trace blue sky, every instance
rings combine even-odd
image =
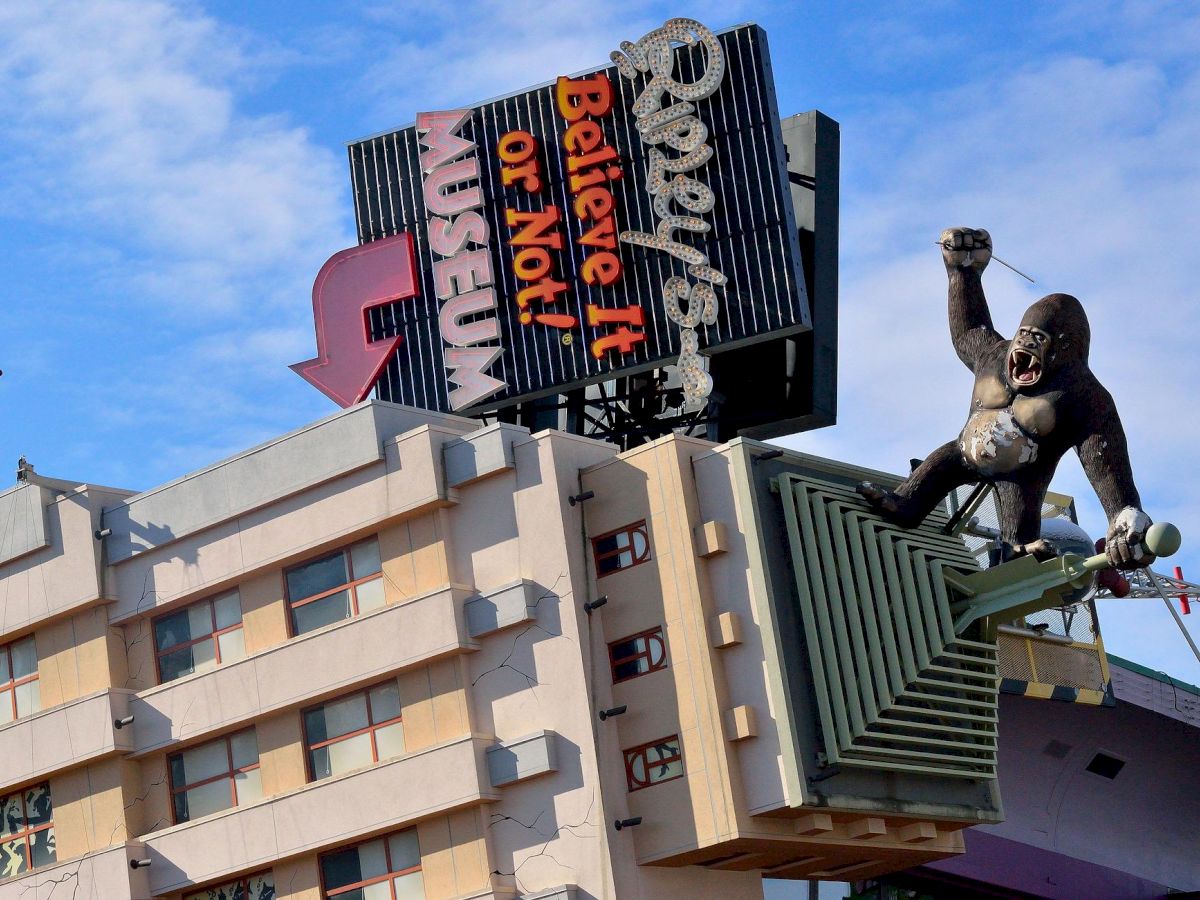
[[[841,419],[835,428],[784,440],[789,446],[893,471],[954,435],[961,426],[971,383],[950,348],[944,318],[944,276],[933,238],[948,224],[989,227],[998,254],[1039,279],[1036,288],[994,265],[985,281],[999,330],[1010,333],[1027,303],[1054,289],[1079,295],[1092,316],[1094,369],[1116,397],[1129,437],[1137,479],[1149,514],[1179,523],[1190,542],[1178,560],[1200,581],[1200,486],[1196,474],[1197,221],[1200,168],[1200,9],[1189,3],[928,4],[707,2],[690,4],[561,2],[423,4],[62,2],[51,5],[0,1],[0,240],[5,326],[0,332],[0,465],[13,467],[23,453],[47,475],[147,488],[326,414],[332,404],[286,368],[314,354],[309,290],[322,262],[354,241],[344,141],[412,121],[417,111],[468,103],[605,61],[608,51],[674,15],[692,15],[715,28],[755,19],[768,29],[782,113],[818,108],[842,123]],[[1199,683],[1200,670],[1160,602],[1110,602],[1101,612],[1110,650]],[[1078,497],[1085,528],[1102,535],[1105,523],[1073,455],[1065,460],[1055,487]]]

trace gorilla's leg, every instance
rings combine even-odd
[[[957,439],[947,443],[933,452],[892,492],[868,482],[861,483],[857,489],[875,511],[894,524],[908,528],[917,526],[949,492],[962,485],[980,480],[978,475],[963,462]]]
[[[1051,558],[1056,555],[1054,549],[1040,539],[1043,501],[1051,473],[1027,470],[1018,474],[1017,480],[996,482],[998,519],[1002,540],[1012,546],[1014,555],[1032,554],[1041,559]]]

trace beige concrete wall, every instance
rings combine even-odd
[[[445,548],[436,513],[430,513],[380,528],[377,533],[383,565],[385,596],[389,605],[421,597],[450,584]],[[225,589],[238,591],[241,606],[245,646],[248,657],[288,643],[290,626],[283,566],[258,572]],[[110,629],[110,639],[122,652],[109,652],[112,662],[122,667],[113,671],[114,684],[141,691],[158,685],[151,622],[154,617],[204,598],[199,596],[156,609],[152,603],[142,605],[150,611]]]
[[[470,710],[462,662],[455,659],[447,659],[422,668],[400,674],[398,679],[404,728],[405,752],[414,752],[471,733]]]
[[[457,897],[484,890],[491,886],[492,879],[486,840],[486,814],[482,808],[465,810],[419,823],[417,827],[426,898]]]
[[[470,896],[489,891],[494,886],[486,846],[486,813],[480,807],[425,819],[416,826],[420,846],[423,881],[427,900]],[[275,862],[271,867],[277,896],[280,900],[321,900],[320,886],[319,853],[310,853]],[[193,888],[165,895],[170,900],[176,900]]]
[[[53,491],[28,485],[21,490],[29,492],[30,502],[45,503],[47,546],[0,567],[0,591],[6,599],[0,611],[0,639],[26,631],[98,601],[102,593],[99,578],[99,544],[93,535],[98,519],[98,498],[110,495],[80,491],[55,495]]]
[[[35,782],[49,775],[65,771],[89,762],[128,751],[133,744],[130,730],[114,728],[114,720],[128,715],[128,693],[118,690],[93,693],[19,719],[0,727],[0,795],[14,787]]]
[[[462,663],[455,659],[447,659],[399,674],[406,753],[414,753],[471,735],[470,713]],[[259,754],[263,794],[265,798],[279,795],[302,788],[308,783],[305,748],[300,705],[254,719]],[[168,827],[172,822],[169,786],[166,771],[166,760],[169,753],[214,739],[213,733],[142,758],[137,766],[137,782],[130,796],[137,797],[130,825],[139,836]]]
[[[158,754],[136,762],[135,793],[127,797],[129,826],[136,837],[156,832],[173,825],[173,814],[166,754]]]
[[[443,534],[440,525],[440,514],[428,513],[383,527],[377,532],[384,576],[386,602],[390,604],[398,603],[429,592],[451,583]]]
[[[487,779],[483,756],[487,740],[468,737],[349,774],[316,782],[298,790],[149,834],[144,839],[156,861],[150,873],[152,887],[157,894],[178,891],[188,884],[223,880],[236,873],[255,870],[266,860],[292,857],[350,843],[438,815],[477,806],[497,798]]]
[[[603,632],[604,669],[597,686],[598,697],[614,705],[628,705],[628,710],[601,733],[605,782],[613,786],[613,808],[618,817],[642,815],[644,821],[625,842],[632,842],[637,859],[646,861],[729,840],[739,835],[740,780],[722,724],[722,711],[731,705],[721,661],[709,635],[709,618],[718,611],[704,563],[696,553],[694,530],[701,523],[690,457],[710,450],[704,442],[667,437],[585,472],[582,487],[596,492],[597,501],[585,505],[588,536],[601,535],[645,518],[650,536],[651,561],[596,579],[594,590],[610,598],[597,616]],[[662,624],[667,644],[667,670],[612,685],[605,644]],[[680,735],[685,775],[680,779],[626,793],[623,751],[673,734]]]
[[[106,608],[100,605],[39,629],[35,634],[38,657],[39,686],[42,709],[48,708],[109,687],[125,688],[127,681],[126,653],[121,629],[109,627]]]
[[[312,854],[277,863],[273,867],[274,878],[277,900],[321,900],[320,879],[318,855]]]
[[[262,716],[308,704],[459,653],[470,652],[475,646],[466,636],[461,608],[466,592],[443,590],[314,631],[239,661],[139,692],[130,705],[137,718],[133,727],[137,752],[147,753],[251,723]],[[447,692],[439,681],[436,697]]]
[[[129,860],[143,857],[145,851],[140,845],[130,844],[99,851],[80,858],[62,860],[54,865],[37,869],[20,877],[0,881],[0,900],[54,900],[63,896],[109,900],[147,900],[151,894],[145,869],[131,870]]]
[[[146,611],[146,603],[137,603],[147,585],[155,607],[199,598],[245,580],[250,575],[279,568],[378,531],[381,524],[417,515],[454,502],[446,494],[441,469],[441,445],[461,433],[461,429],[423,427],[384,442],[384,459],[223,522],[219,522],[177,540],[166,539],[109,569],[117,600],[111,618],[122,622]]]
[[[289,639],[288,610],[285,595],[283,569],[273,569],[257,574],[237,584],[241,608],[246,654],[251,655],[281,644]]]
[[[735,759],[745,799],[745,814],[767,813],[803,803],[805,789],[794,776],[789,783],[782,773],[796,771],[797,766],[785,764],[785,757],[793,762],[800,749],[793,746],[791,715],[783,687],[776,650],[770,643],[772,613],[765,583],[760,583],[757,568],[751,566],[751,554],[757,554],[756,521],[749,492],[739,483],[733,451],[726,445],[698,455],[694,467],[702,521],[724,522],[728,550],[703,560],[702,568],[710,580],[715,613],[733,613],[741,623],[741,642],[717,651],[730,693],[729,705],[747,705],[754,709],[759,737],[732,745],[730,751]]]
[[[593,665],[592,620],[579,608],[588,593],[581,534],[582,506],[570,506],[566,498],[579,492],[578,469],[614,455],[613,447],[559,433],[543,433],[514,443],[514,466],[458,489],[459,505],[444,512],[457,578],[460,570],[469,573],[482,593],[520,578],[534,585],[533,620],[482,636],[479,652],[464,658],[469,668],[470,697],[478,728],[508,742],[545,729],[552,730],[558,770],[503,787],[500,801],[491,808],[486,836],[492,853],[492,869],[507,873],[520,871],[521,892],[531,893],[564,884],[578,884],[581,896],[616,897],[607,847],[606,813],[597,775],[594,708],[588,688]],[[480,522],[496,504],[507,510],[488,526],[490,538],[509,546],[509,560],[478,552]],[[501,880],[516,892],[511,874]]]
[[[57,855],[60,860],[73,858],[124,842],[128,836],[126,822],[127,791],[135,779],[136,764],[120,759],[106,759],[51,776],[49,781],[53,806]]]
[[[255,726],[259,755],[263,796],[270,797],[301,787],[307,782],[306,758],[301,717],[299,710],[290,710],[257,720]]]
[[[691,845],[719,840],[737,827],[729,808],[735,785],[721,736],[720,709],[725,689],[705,633],[707,587],[691,541],[697,515],[690,473],[691,444],[664,441],[615,469],[593,469],[597,501],[572,508],[566,498],[579,491],[579,469],[613,458],[613,447],[554,432],[516,439],[513,463],[446,492],[441,474],[441,443],[465,429],[423,428],[383,443],[384,458],[231,519],[169,536],[112,568],[114,631],[99,616],[75,615],[38,633],[46,682],[55,697],[77,696],[101,670],[107,683],[135,687],[134,762],[100,758],[54,776],[65,799],[63,848],[88,853],[114,832],[144,836],[156,861],[149,875],[156,891],[169,892],[273,865],[279,896],[317,900],[317,852],[418,822],[428,897],[450,897],[516,890],[513,877],[490,874],[520,870],[522,892],[575,883],[589,896],[647,897],[706,892],[715,885],[730,898],[761,896],[757,874],[645,869],[635,862],[676,847],[680,822]],[[406,756],[356,773],[308,785],[299,709],[390,677],[398,678],[405,724]],[[289,640],[282,568],[370,534],[378,534],[385,579],[386,609]],[[174,827],[165,755],[252,723],[257,730],[265,800]],[[241,596],[248,659],[165,685],[156,685],[150,617],[233,587]],[[589,576],[590,552],[582,535],[585,511],[592,534],[648,518],[654,561],[595,583]],[[621,748],[672,733],[682,734],[687,778],[626,798]],[[554,733],[555,770],[493,790],[482,758],[486,747],[545,730]],[[464,600],[521,580],[540,588],[530,621],[470,639],[461,620]],[[667,629],[669,671],[612,688],[605,642],[660,623]],[[595,710],[628,701],[629,715],[598,726]],[[641,812],[647,825],[617,836],[610,821]],[[610,594],[609,606],[589,617],[580,607],[598,591]]]

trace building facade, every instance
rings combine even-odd
[[[47,478],[23,466],[17,486],[0,495],[0,900],[198,898],[210,899],[762,897],[762,877],[858,881],[962,855],[964,828],[1002,819],[995,773],[995,683],[937,665],[921,716],[881,711],[886,740],[860,734],[836,764],[793,640],[794,585],[778,492],[781,478],[807,472],[834,495],[861,472],[805,457],[762,458],[763,445],[665,438],[621,455],[609,444],[558,432],[494,425],[370,401],[161,487],[139,493]],[[967,743],[909,738],[943,722],[968,720]],[[967,692],[950,697],[942,676]]]

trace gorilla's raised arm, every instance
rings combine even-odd
[[[982,286],[981,275],[991,257],[991,242],[989,233],[983,229],[954,228],[943,231],[939,239],[949,280],[948,299],[949,323],[953,345],[961,361],[974,372],[985,355],[999,342],[1008,342],[994,328]]]

